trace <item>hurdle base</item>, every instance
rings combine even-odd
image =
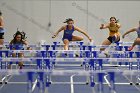
[[[89,85],[89,82],[86,82],[86,85]]]
[[[4,82],[0,81],[0,84],[8,84],[8,82],[6,81]]]
[[[132,81],[131,83],[130,81],[130,85],[133,85]]]
[[[140,85],[138,82],[134,85]]]

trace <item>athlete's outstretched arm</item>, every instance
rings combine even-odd
[[[132,32],[136,31],[136,28],[133,28],[129,30],[122,35],[122,38],[125,38],[125,34],[126,35]]]
[[[23,40],[24,43],[27,48],[27,50],[32,50],[31,46],[30,48],[28,42],[25,40]]]
[[[82,33],[83,34],[90,40],[91,43],[92,40],[88,34],[84,31],[77,27],[75,27],[75,30]]]
[[[105,29],[109,27],[109,24],[105,25],[106,24],[101,24],[100,29]]]
[[[63,26],[51,37],[54,38],[60,33],[58,32],[60,32],[64,30],[65,26]]]
[[[4,25],[3,18],[4,17],[0,16],[0,25],[1,23],[0,28],[4,28]]]

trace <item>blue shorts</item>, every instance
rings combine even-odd
[[[65,38],[66,39],[70,41],[72,41],[72,36],[65,36],[62,38],[63,42]]]
[[[0,33],[4,33],[5,32],[4,28],[0,28]]]

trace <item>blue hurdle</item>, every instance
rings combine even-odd
[[[85,67],[85,71],[90,72],[88,74],[90,78],[90,86],[93,87],[97,84],[96,83],[94,79],[95,75],[94,71],[98,71],[96,73],[98,77],[98,89],[99,93],[103,93],[104,89],[103,84],[104,86],[103,77],[106,75],[104,74],[108,74],[111,87],[110,88],[110,93],[112,93],[112,91],[115,91],[115,71],[108,71],[105,69],[104,68],[104,61],[108,61],[107,62],[112,59],[112,60],[115,59],[120,66],[121,67],[125,62],[125,65],[129,65],[127,70],[131,71],[135,70],[139,71],[140,69],[140,58],[139,60],[140,53],[137,51],[127,51],[128,47],[123,52],[123,48],[125,48],[125,46],[117,46],[115,52],[111,51],[107,52],[112,55],[111,58],[99,58],[98,54],[102,52],[95,50],[91,49],[96,46],[83,45],[83,43],[80,44],[80,48],[81,49],[77,50],[80,55],[77,59],[79,58],[80,60],[83,59],[83,64]],[[53,46],[48,45],[44,45],[41,47],[46,47],[46,49],[44,50],[34,50],[35,53],[36,51],[36,55],[34,58],[30,58],[26,61],[36,61],[37,69],[38,70],[43,70],[39,72],[33,71],[31,71],[27,72],[28,78],[29,84],[28,82],[28,87],[29,93],[34,93],[32,92],[33,78],[34,74],[37,74],[38,78],[37,77],[38,81],[37,86],[39,87],[40,93],[43,93],[45,89],[45,87],[49,87],[51,83],[50,78],[53,73],[54,67],[53,69],[53,65],[55,65],[55,61],[58,59],[60,59],[55,55],[60,52],[58,51],[60,50],[56,50],[57,44],[60,44],[55,42]],[[2,50],[1,52],[0,50],[0,58],[1,56],[0,62],[2,63],[4,58],[2,57],[3,53],[6,55],[8,61],[9,55],[9,53],[15,52],[12,50],[5,50],[7,51]],[[62,59],[65,58],[65,61],[71,58],[76,59],[73,55],[69,55],[67,58],[64,56],[61,57]],[[69,50],[67,51],[62,51],[62,53],[66,53],[73,54],[75,53],[74,50]],[[134,59],[136,59],[136,62],[130,62],[129,58]],[[19,60],[23,60],[19,58],[16,59],[15,57],[15,61]],[[133,64],[137,64],[136,65],[137,68],[134,68]],[[55,50],[50,50],[50,48],[51,47]],[[2,65],[1,64],[1,69],[3,69]],[[136,58],[134,58],[134,55],[136,55]],[[45,72],[46,70],[51,72]],[[14,62],[14,57],[12,61]],[[24,52],[22,49],[21,52]],[[138,81],[137,84],[139,84]],[[10,59],[9,61],[11,61]],[[7,63],[6,61],[5,63]],[[45,84],[44,82],[45,80]],[[23,59],[24,61],[24,58]],[[107,71],[104,71],[105,70]]]

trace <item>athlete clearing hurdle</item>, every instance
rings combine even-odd
[[[140,20],[139,22],[139,26],[137,27],[135,27],[129,30],[125,33],[123,34],[122,38],[125,38],[125,35],[130,34],[128,33],[135,32],[136,31],[138,36],[135,40],[132,46],[127,49],[130,51],[136,46],[134,45],[140,45]]]
[[[63,38],[62,38],[64,45],[64,50],[68,50],[69,48],[69,42],[74,41],[82,41],[83,39],[83,37],[81,36],[74,36],[73,33],[75,31],[77,31],[83,34],[88,38],[91,43],[92,40],[90,36],[89,38],[89,35],[85,32],[79,28],[74,26],[74,20],[70,18],[68,19],[65,20],[67,21],[63,22],[68,24],[63,26],[51,37],[54,38],[60,33],[58,32],[64,31]]]

